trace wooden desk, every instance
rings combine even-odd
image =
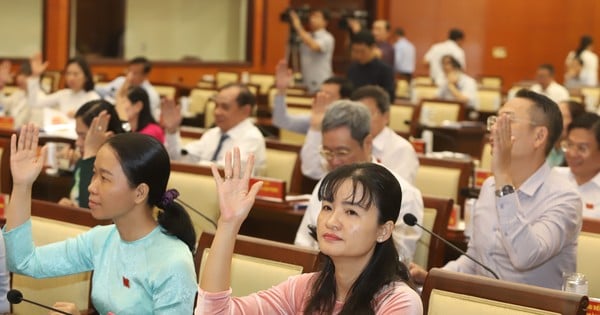
[[[417,134],[420,138],[423,130],[431,130],[434,136],[433,145],[433,150],[437,152],[442,151],[460,152],[468,154],[474,158],[480,160],[487,133],[486,126],[482,124],[479,124],[467,127],[447,127],[443,126],[433,127],[417,126]]]
[[[292,203],[284,202],[273,202],[257,199],[252,209],[240,230],[240,234],[261,238],[282,242],[293,244],[297,231],[305,211],[303,210],[295,210]]]

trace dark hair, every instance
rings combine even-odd
[[[456,70],[462,70],[462,67],[460,63],[454,56],[450,55],[445,55],[441,58],[440,62],[443,63],[444,59],[449,59],[451,66]]]
[[[375,43],[375,39],[371,32],[363,30],[357,33],[352,35],[351,40],[351,44],[364,44],[368,46],[373,46]]]
[[[331,19],[331,14],[329,10],[324,8],[314,8],[310,10],[311,15],[313,13],[320,12],[323,17],[325,21],[329,22]]]
[[[221,87],[219,90],[220,91],[233,87],[235,87],[239,88],[239,93],[236,99],[237,104],[241,107],[242,106],[249,105],[252,109],[256,103],[256,96],[248,89],[247,85],[240,83],[228,83]]]
[[[88,128],[91,124],[93,119],[99,115],[102,111],[106,111],[110,115],[110,119],[107,127],[107,131],[111,131],[115,134],[123,133],[126,131],[122,128],[122,124],[116,111],[114,105],[104,100],[94,100],[85,103],[79,108],[75,114],[75,118],[80,118]]]
[[[395,29],[395,33],[397,36],[401,36],[404,37],[405,35],[405,30],[402,28],[397,28]]]
[[[373,203],[378,211],[378,225],[390,221],[396,222],[400,211],[402,196],[400,184],[394,175],[384,167],[374,163],[358,163],[339,167],[327,174],[323,180],[318,192],[319,200],[333,201],[336,193],[340,186],[348,180],[352,182],[353,190],[352,196],[353,201],[365,208],[369,208]],[[340,314],[375,314],[373,300],[378,292],[385,286],[397,281],[403,281],[411,285],[407,267],[401,262],[392,238],[390,236],[386,241],[374,244],[374,252],[366,266],[352,285]],[[336,300],[335,265],[330,257],[321,253],[323,264],[311,290],[310,298],[304,310],[305,314],[328,314],[332,313]],[[362,187],[362,194],[358,195],[359,187]]]
[[[586,112],[585,106],[581,103],[573,100],[566,100],[568,101],[563,101],[563,103],[566,103],[572,119],[573,120],[580,116]]]
[[[364,98],[371,98],[376,101],[377,107],[380,113],[384,114],[390,111],[390,101],[389,94],[382,88],[378,86],[372,85],[367,85],[357,89],[352,95],[351,100],[355,101],[359,101]]]
[[[152,136],[138,133],[123,133],[109,138],[105,144],[113,149],[128,180],[130,187],[134,188],[143,183],[147,185],[149,189],[147,203],[151,207],[156,206],[163,210],[158,213],[158,222],[163,229],[163,233],[175,236],[185,243],[192,252],[195,248],[196,234],[191,219],[185,209],[178,202],[161,202],[166,189],[170,174],[170,161],[166,150],[162,144]]]
[[[537,123],[546,127],[548,131],[548,138],[545,149],[545,154],[548,155],[556,142],[561,137],[563,126],[562,115],[557,104],[546,96],[526,89],[521,89],[516,93],[516,97],[523,98],[531,101],[534,105],[535,112],[530,111],[531,118]],[[541,121],[535,118],[541,116]],[[542,115],[537,115],[538,113]]]
[[[144,88],[137,86],[139,87],[132,87],[128,90],[127,97],[133,106],[136,102],[142,102],[142,108],[139,114],[137,124],[137,131],[141,130],[149,124],[157,124],[151,113],[149,97],[147,93]]]
[[[546,70],[551,74],[549,75],[554,76],[555,72],[554,66],[551,64],[546,63],[539,66],[538,69]]]
[[[76,57],[70,58],[67,62],[65,66],[65,70],[69,65],[74,63],[78,65],[81,69],[84,75],[85,79],[84,85],[83,88],[86,92],[93,90],[95,85],[92,73],[90,68],[87,62],[84,58],[77,56]]]
[[[586,112],[575,118],[574,118],[572,122],[568,127],[569,132],[574,129],[585,129],[591,131],[594,135],[599,148],[600,148],[600,116],[594,113]]]
[[[581,37],[579,45],[575,52],[575,56],[578,57],[582,54],[582,52],[586,50],[593,42],[593,41],[592,37],[588,35],[585,35]]]
[[[148,59],[144,57],[140,56],[139,56],[132,59],[128,62],[128,65],[132,65],[141,64],[143,65],[143,73],[145,74],[149,74],[152,69],[152,65]]]
[[[32,72],[31,67],[29,60],[28,60],[21,62],[20,67],[18,73],[18,74],[22,74],[26,76],[31,76]]]
[[[353,86],[352,82],[345,77],[338,76],[334,76],[325,80],[322,84],[335,84],[339,86],[339,92],[340,96],[342,99],[346,99],[350,98],[353,92]]]
[[[455,41],[461,40],[464,39],[465,36],[463,31],[457,28],[451,28],[448,34],[448,39]]]

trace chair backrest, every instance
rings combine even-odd
[[[283,128],[279,128],[279,140],[285,143],[301,145],[305,142],[306,134],[297,133]],[[311,114],[311,110],[309,107],[289,106],[288,107],[287,111],[289,115],[294,116],[306,116]]]
[[[266,163],[268,167],[266,168],[264,176],[268,178],[273,178],[282,180],[286,182],[286,193],[289,193],[291,188],[294,175],[294,171],[299,160],[299,152],[266,147]]]
[[[586,110],[592,112],[596,112],[600,99],[600,87],[582,87],[580,90],[581,94],[585,97]]]
[[[4,88],[0,90],[0,94],[1,93],[6,96],[8,96],[15,92],[19,90],[20,89],[16,86],[10,86],[6,85],[8,86],[4,86]]]
[[[40,84],[43,90],[48,93],[51,93],[57,90],[58,90],[59,85],[61,77],[61,72],[59,71],[45,71],[42,75],[41,79]]]
[[[61,206],[55,203],[36,200],[32,200],[32,235],[36,246],[40,246],[74,237],[88,230],[92,227],[101,224],[109,224],[109,221],[99,221],[92,218],[89,210]],[[18,289],[26,296],[34,297],[37,302],[47,305],[52,305],[58,301],[71,301],[81,308],[86,308],[90,303],[89,295],[91,287],[91,271],[77,274],[46,279],[35,279],[24,275],[12,274],[12,288]],[[26,303],[13,305],[13,314],[36,314],[40,312],[39,307]]]
[[[190,113],[197,114],[201,114],[205,113],[206,105],[211,98],[217,94],[217,90],[213,89],[207,89],[195,88],[191,90],[189,97],[190,102],[188,110]]]
[[[220,213],[215,183],[209,167],[173,162],[171,164],[171,172],[168,184],[168,188],[174,188],[178,190],[180,194],[179,199],[189,205],[215,222],[217,221]],[[198,214],[191,210],[185,207],[189,214],[197,234],[198,235],[205,231],[215,231],[215,226]]]
[[[415,84],[412,88],[411,97],[411,101],[414,103],[419,103],[421,100],[426,99],[431,99],[437,97],[439,88],[436,85],[430,84],[425,85],[421,84]]]
[[[490,142],[483,144],[483,148],[481,157],[480,168],[491,171],[491,165],[492,157],[491,153],[492,149]]]
[[[509,314],[544,314],[585,315],[588,302],[588,297],[568,292],[504,281],[434,268],[430,270],[422,291],[422,299],[424,307],[424,314],[434,315]]]
[[[216,102],[212,100],[208,100],[205,107],[204,118],[204,128],[211,128],[215,122],[214,114],[216,107]]]
[[[577,272],[585,274],[585,275],[588,280],[588,295],[591,297],[600,297],[600,269],[598,266],[597,252],[600,247],[600,219],[583,218],[583,223],[582,230],[579,235],[578,239],[577,256]]]
[[[176,97],[177,92],[177,88],[173,86],[165,85],[153,85],[153,87],[160,97],[165,97],[171,99],[175,99]]]
[[[239,82],[239,73],[233,72],[218,71],[216,74],[216,84],[217,88],[219,88],[227,84],[232,83]]]
[[[419,105],[419,109],[418,120],[421,124],[431,126],[440,126],[445,121],[455,122],[465,120],[465,104],[461,102],[436,99],[422,99]]]
[[[428,229],[439,235],[444,236],[446,233],[451,210],[452,210],[453,200],[451,199],[429,197],[423,196],[424,207],[423,226]],[[421,237],[418,241],[413,261],[417,264],[425,268],[430,269],[434,267],[440,267],[444,265],[445,253],[445,244],[436,238],[433,238],[429,233],[423,232]]]
[[[254,84],[259,86],[259,88],[258,93],[261,94],[265,95],[269,93],[269,89],[275,84],[275,78],[273,74],[262,74],[250,73],[249,76],[249,83]]]
[[[416,119],[417,110],[416,106],[412,105],[398,104],[393,104],[390,108],[390,112],[389,127],[396,132],[403,135],[409,135],[411,132],[413,123]]]
[[[478,104],[479,108],[478,109],[479,112],[493,113],[497,112],[500,107],[502,100],[502,94],[500,89],[493,89],[485,88],[487,89],[480,88],[477,92]]]
[[[396,97],[399,98],[410,98],[410,85],[407,79],[397,79],[396,82]]]
[[[503,81],[502,77],[498,76],[481,76],[480,79],[480,84],[482,88],[502,89]]]
[[[465,197],[460,192],[462,188],[468,187],[469,177],[472,175],[473,167],[472,161],[464,160],[456,160],[432,158],[421,156],[419,158],[419,166],[415,180],[415,186],[425,195],[440,198],[446,198],[453,199],[456,204],[463,205]]]
[[[242,296],[269,288],[284,281],[290,276],[317,271],[318,261],[318,251],[293,245],[240,235],[236,239],[232,262],[231,279],[231,286],[234,296]],[[197,273],[200,280],[202,274],[206,258],[214,237],[212,233],[203,233],[200,238],[194,259]]]
[[[427,75],[417,75],[412,78],[411,83],[415,85],[433,85],[434,83],[433,79]]]

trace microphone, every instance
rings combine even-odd
[[[70,313],[65,312],[36,302],[23,298],[23,295],[19,290],[13,289],[9,291],[8,290],[7,297],[8,301],[12,304],[18,304],[24,301],[35,305],[44,308],[61,314],[70,315]]]
[[[464,251],[448,241],[446,239],[430,230],[417,223],[417,219],[412,213],[408,213],[403,216],[403,222],[409,226],[415,226],[415,225],[419,227],[436,238],[440,240],[452,248],[456,251],[465,256],[486,270],[493,275],[496,279],[500,279],[498,275],[488,267],[483,264],[468,254]]]

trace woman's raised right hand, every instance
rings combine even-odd
[[[18,139],[16,134],[13,134],[11,138],[11,148],[10,159],[11,171],[14,185],[32,185],[43,167],[46,159],[46,147],[44,146],[39,154],[38,149],[39,129],[32,123],[22,126]]]

